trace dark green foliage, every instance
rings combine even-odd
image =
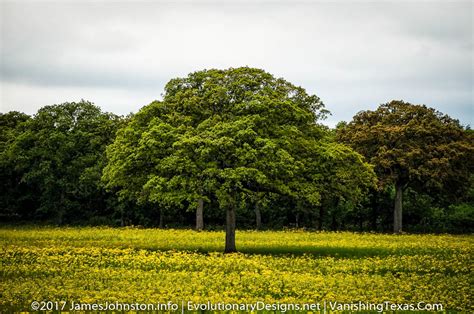
[[[462,195],[456,195],[458,202],[451,201],[456,197],[447,195],[442,198],[437,197],[438,194],[431,195],[431,194],[418,192],[412,189],[408,189],[405,204],[407,214],[406,218],[408,230],[419,232],[439,232],[462,233],[469,233],[474,231],[474,186],[473,182],[474,176],[471,177],[469,190]],[[446,199],[452,199],[447,203]]]
[[[34,202],[35,206],[28,209],[32,212],[24,213],[23,217],[34,217],[44,219],[53,219],[60,224],[66,221],[88,220],[90,216],[105,214],[107,198],[100,179],[105,160],[105,147],[113,140],[116,131],[120,124],[119,117],[106,113],[102,113],[100,109],[89,102],[82,101],[78,103],[66,103],[59,105],[47,106],[40,109],[36,115],[21,125],[22,130],[9,142],[4,154],[9,158],[1,159],[8,161],[12,170],[21,175],[17,183],[10,186],[12,188],[20,187]],[[10,168],[2,167],[3,172]]]
[[[474,209],[473,158],[473,133],[449,117],[429,108],[396,101],[381,106],[377,111],[360,112],[351,123],[340,123],[334,131],[318,123],[328,113],[317,96],[307,94],[305,90],[261,70],[246,68],[198,71],[183,78],[172,79],[166,86],[163,101],[155,101],[124,119],[102,111],[88,101],[42,107],[33,117],[18,112],[0,113],[0,215],[3,221],[44,221],[57,223],[122,226],[131,225],[170,227],[188,227],[195,224],[197,203],[204,201],[203,217],[206,229],[222,229],[228,211],[235,212],[238,227],[263,229],[292,227],[327,230],[389,231],[393,223],[393,200],[397,184],[403,188],[404,230],[411,232],[473,232]]]
[[[225,70],[208,70],[192,73],[188,77],[171,80],[166,86],[163,101],[153,103],[141,110],[124,129],[118,132],[117,140],[106,150],[109,162],[104,171],[104,180],[110,189],[117,189],[121,198],[134,199],[143,204],[152,203],[165,212],[185,206],[193,210],[200,198],[208,204],[215,201],[219,208],[227,212],[227,225],[232,224],[235,229],[235,210],[250,205],[267,210],[279,210],[265,205],[273,194],[278,199],[287,199],[296,214],[313,211],[317,207],[323,206],[321,201],[357,204],[368,186],[373,184],[374,175],[370,166],[363,161],[361,156],[348,147],[330,140],[326,129],[316,123],[327,113],[318,97],[309,95],[301,88],[258,69],[246,68],[231,69]],[[227,234],[233,234],[229,228]]]
[[[346,125],[342,124],[338,126],[337,137],[340,141],[348,144],[364,156],[374,165],[379,181],[380,188],[385,188],[393,184],[396,192],[394,211],[394,232],[400,232],[402,228],[402,192],[408,188],[424,193],[428,193],[432,198],[459,201],[469,187],[469,180],[474,167],[474,149],[472,133],[468,132],[455,120],[431,108],[421,105],[414,105],[400,101],[393,101],[382,105],[376,111],[365,111],[358,113],[350,123]]]
[[[16,169],[16,156],[12,153],[11,148],[14,142],[18,136],[25,132],[27,123],[30,118],[28,115],[18,112],[9,112],[4,114],[0,112],[0,187],[1,191],[0,204],[0,215],[3,220],[12,220],[21,217],[29,217],[33,207],[36,205],[35,191],[28,188],[22,181],[22,172]]]

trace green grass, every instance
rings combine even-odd
[[[327,301],[380,303],[386,301],[401,303],[429,302],[442,304],[445,309],[472,311],[473,236],[469,235],[397,235],[339,232],[269,231],[237,231],[237,247],[240,253],[227,255],[223,254],[224,232],[197,232],[190,230],[169,230],[122,228],[96,228],[2,227],[0,231],[0,273],[1,283],[0,308],[27,310],[32,300],[91,302],[117,301],[122,302],[180,302],[184,300],[196,302],[227,302],[310,303]]]

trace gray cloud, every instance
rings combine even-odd
[[[359,1],[330,3],[319,1],[294,4],[287,2],[228,2],[223,3],[107,2],[13,2],[1,3],[2,36],[1,41],[1,111],[18,110],[32,113],[50,101],[56,103],[86,98],[108,110],[122,114],[136,110],[160,96],[167,80],[205,68],[223,68],[247,65],[261,68],[301,86],[320,97],[333,114],[327,121],[331,126],[341,120],[349,120],[357,111],[375,108],[378,104],[397,99],[426,104],[449,114],[467,124],[473,124],[473,14],[471,2],[369,2]]]

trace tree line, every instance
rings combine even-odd
[[[0,214],[4,221],[30,221],[63,224],[96,224],[182,227],[192,225],[197,229],[226,227],[228,252],[235,250],[235,228],[268,228],[301,227],[322,230],[352,230],[442,232],[472,232],[474,216],[473,159],[473,132],[458,121],[431,108],[394,100],[373,111],[360,111],[349,123],[342,122],[332,129],[320,123],[329,113],[319,98],[281,78],[277,78],[262,70],[245,67],[222,70],[204,70],[168,81],[162,101],[156,101],[125,117],[105,112],[88,101],[45,106],[32,116],[17,112],[0,113],[0,171],[1,181]]]

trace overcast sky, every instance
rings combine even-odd
[[[202,69],[247,66],[260,68],[305,88],[309,93],[318,95],[332,113],[325,123],[332,126],[340,120],[349,121],[359,110],[374,109],[380,104],[395,99],[431,106],[458,119],[464,124],[474,125],[473,76],[473,3],[469,1],[314,1],[296,2],[247,1],[192,2],[70,1],[0,1],[1,39],[0,112],[16,110],[32,114],[42,106],[83,99],[90,100],[105,110],[120,114],[135,112],[155,99],[160,99],[166,81]]]

